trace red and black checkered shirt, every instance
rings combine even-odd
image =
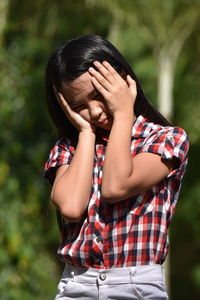
[[[96,143],[96,148],[94,161],[93,182],[91,192],[91,197],[86,214],[81,223],[69,223],[63,217],[62,238],[62,242],[58,249],[58,255],[61,260],[76,266],[99,268],[127,267],[139,265],[158,264],[162,264],[166,257],[168,250],[168,239],[167,230],[175,210],[182,180],[187,164],[187,155],[189,144],[186,133],[180,127],[164,127],[147,121],[143,116],[139,116],[133,124],[131,149],[132,157],[142,152],[151,152],[159,155],[164,159],[169,160],[175,157],[179,160],[179,164],[178,168],[174,170],[162,181],[158,184],[154,185],[151,189],[128,199],[115,203],[106,203],[101,197],[101,191],[102,171],[105,155],[106,146],[104,141]],[[65,164],[70,164],[75,150],[66,139],[60,139],[51,150],[49,158],[45,165],[45,176],[51,181],[55,173],[55,167]]]

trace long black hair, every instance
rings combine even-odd
[[[61,47],[56,50],[50,57],[47,64],[45,81],[46,89],[46,96],[49,113],[58,131],[59,135],[67,138],[72,141],[76,141],[78,135],[77,131],[67,118],[57,101],[53,88],[54,84],[61,92],[63,83],[69,83],[84,73],[88,71],[89,67],[93,66],[94,68],[93,62],[97,60],[101,62],[105,60],[109,62],[118,73],[124,71],[128,74],[135,80],[137,88],[137,97],[133,108],[136,116],[142,115],[148,118],[149,121],[165,126],[171,126],[170,122],[165,119],[150,103],[144,94],[140,84],[135,74],[130,66],[125,59],[115,47],[109,42],[100,36],[96,35],[83,35],[69,40]]]

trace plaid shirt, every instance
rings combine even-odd
[[[69,223],[62,216],[62,241],[58,251],[58,255],[61,260],[77,266],[100,268],[126,267],[139,265],[158,264],[162,264],[166,257],[168,250],[168,239],[167,230],[174,213],[181,185],[181,181],[185,171],[187,163],[187,153],[189,145],[186,133],[180,127],[164,127],[147,121],[143,116],[139,116],[133,124],[131,149],[132,157],[142,152],[151,152],[159,155],[164,159],[169,160],[175,157],[179,159],[179,164],[178,168],[174,170],[163,180],[158,184],[154,185],[151,189],[128,199],[115,203],[106,203],[101,197],[101,191],[102,171],[106,147],[105,139],[95,144],[96,149],[94,161],[93,182],[91,192],[91,198],[85,215],[82,221],[78,223]],[[66,139],[60,139],[51,150],[49,158],[45,166],[45,175],[52,184],[55,174],[55,168],[63,164],[70,164],[75,150]]]

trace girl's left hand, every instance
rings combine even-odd
[[[133,114],[133,106],[137,95],[136,82],[132,79],[130,75],[126,75],[126,81],[122,78],[116,70],[106,61],[102,62],[102,63],[95,61],[94,64],[98,71],[91,67],[89,68],[89,72],[92,76],[92,82],[94,86],[104,98],[109,110],[110,114],[114,117],[118,114],[123,114],[128,115]]]

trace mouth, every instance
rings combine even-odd
[[[101,120],[100,118],[100,120],[96,120],[96,122],[91,122],[95,125],[93,126],[96,126],[100,128],[106,129],[110,129],[112,122],[112,118],[111,116],[107,116],[105,117]]]
[[[98,123],[96,124],[105,125],[110,121],[108,120],[110,119],[106,118],[102,120],[97,122]]]

